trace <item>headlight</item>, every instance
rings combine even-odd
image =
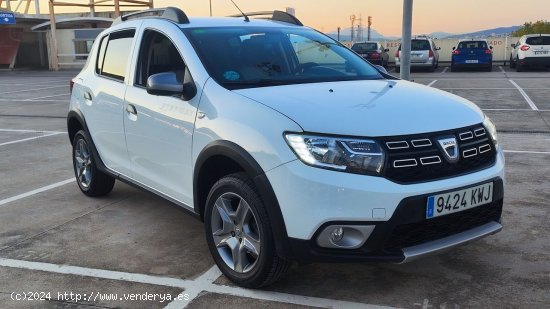
[[[289,133],[284,135],[288,143],[300,159],[305,163],[312,166],[340,171],[352,173],[378,175],[382,172],[385,157],[382,148],[374,141],[366,139],[354,139],[335,137],[317,136]]]
[[[489,117],[485,116],[485,121],[484,119],[483,125],[488,132],[495,144],[496,147],[498,144],[497,136],[497,132],[496,128],[494,124],[490,119]]]

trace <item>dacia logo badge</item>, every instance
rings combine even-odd
[[[443,137],[437,138],[438,144],[443,153],[446,160],[450,163],[455,163],[459,160],[459,156],[458,145],[456,138],[453,136],[447,136]]]

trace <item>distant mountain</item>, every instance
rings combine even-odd
[[[512,26],[510,27],[502,27],[484,30],[468,33],[460,34],[456,34],[444,32],[433,32],[427,35],[433,38],[439,39],[452,38],[484,38],[494,36],[504,36],[509,35],[513,32],[517,31],[521,26]],[[371,28],[371,40],[395,40],[400,38],[398,37],[386,36]],[[341,30],[340,37],[340,41],[351,41],[351,28],[345,28]],[[333,38],[337,39],[338,36],[337,31],[333,31],[326,34]],[[363,31],[363,40],[367,40],[367,30],[366,27]]]
[[[460,34],[450,36],[447,38],[467,38],[471,37],[476,38],[482,38],[496,36],[504,36],[509,35],[513,32],[517,31],[522,26],[513,26],[509,27],[502,27],[484,30],[479,31],[475,32]]]
[[[377,31],[373,28],[371,28],[371,40],[393,40],[398,38],[396,37],[387,37]],[[351,41],[351,28],[342,28],[340,34],[340,41]],[[338,37],[338,32],[336,31],[332,31],[330,32],[325,34],[335,39],[339,38]],[[368,37],[368,29],[364,27],[362,33],[363,41],[366,41]],[[356,37],[357,36],[356,29],[355,28],[355,32],[354,36]]]
[[[429,34],[430,37],[438,39],[442,39],[450,37],[456,35],[456,34],[444,32],[433,32]]]

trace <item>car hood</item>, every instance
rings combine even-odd
[[[301,84],[233,90],[239,94],[261,103],[291,118],[307,132],[359,136],[387,136],[433,132],[463,127],[483,122],[484,116],[481,110],[474,104],[467,100],[444,91],[410,82],[398,80],[367,80],[363,81],[351,81]]]

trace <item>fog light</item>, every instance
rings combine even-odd
[[[338,227],[334,229],[333,229],[330,236],[332,241],[335,242],[339,242],[344,236],[344,230],[342,227]]]

